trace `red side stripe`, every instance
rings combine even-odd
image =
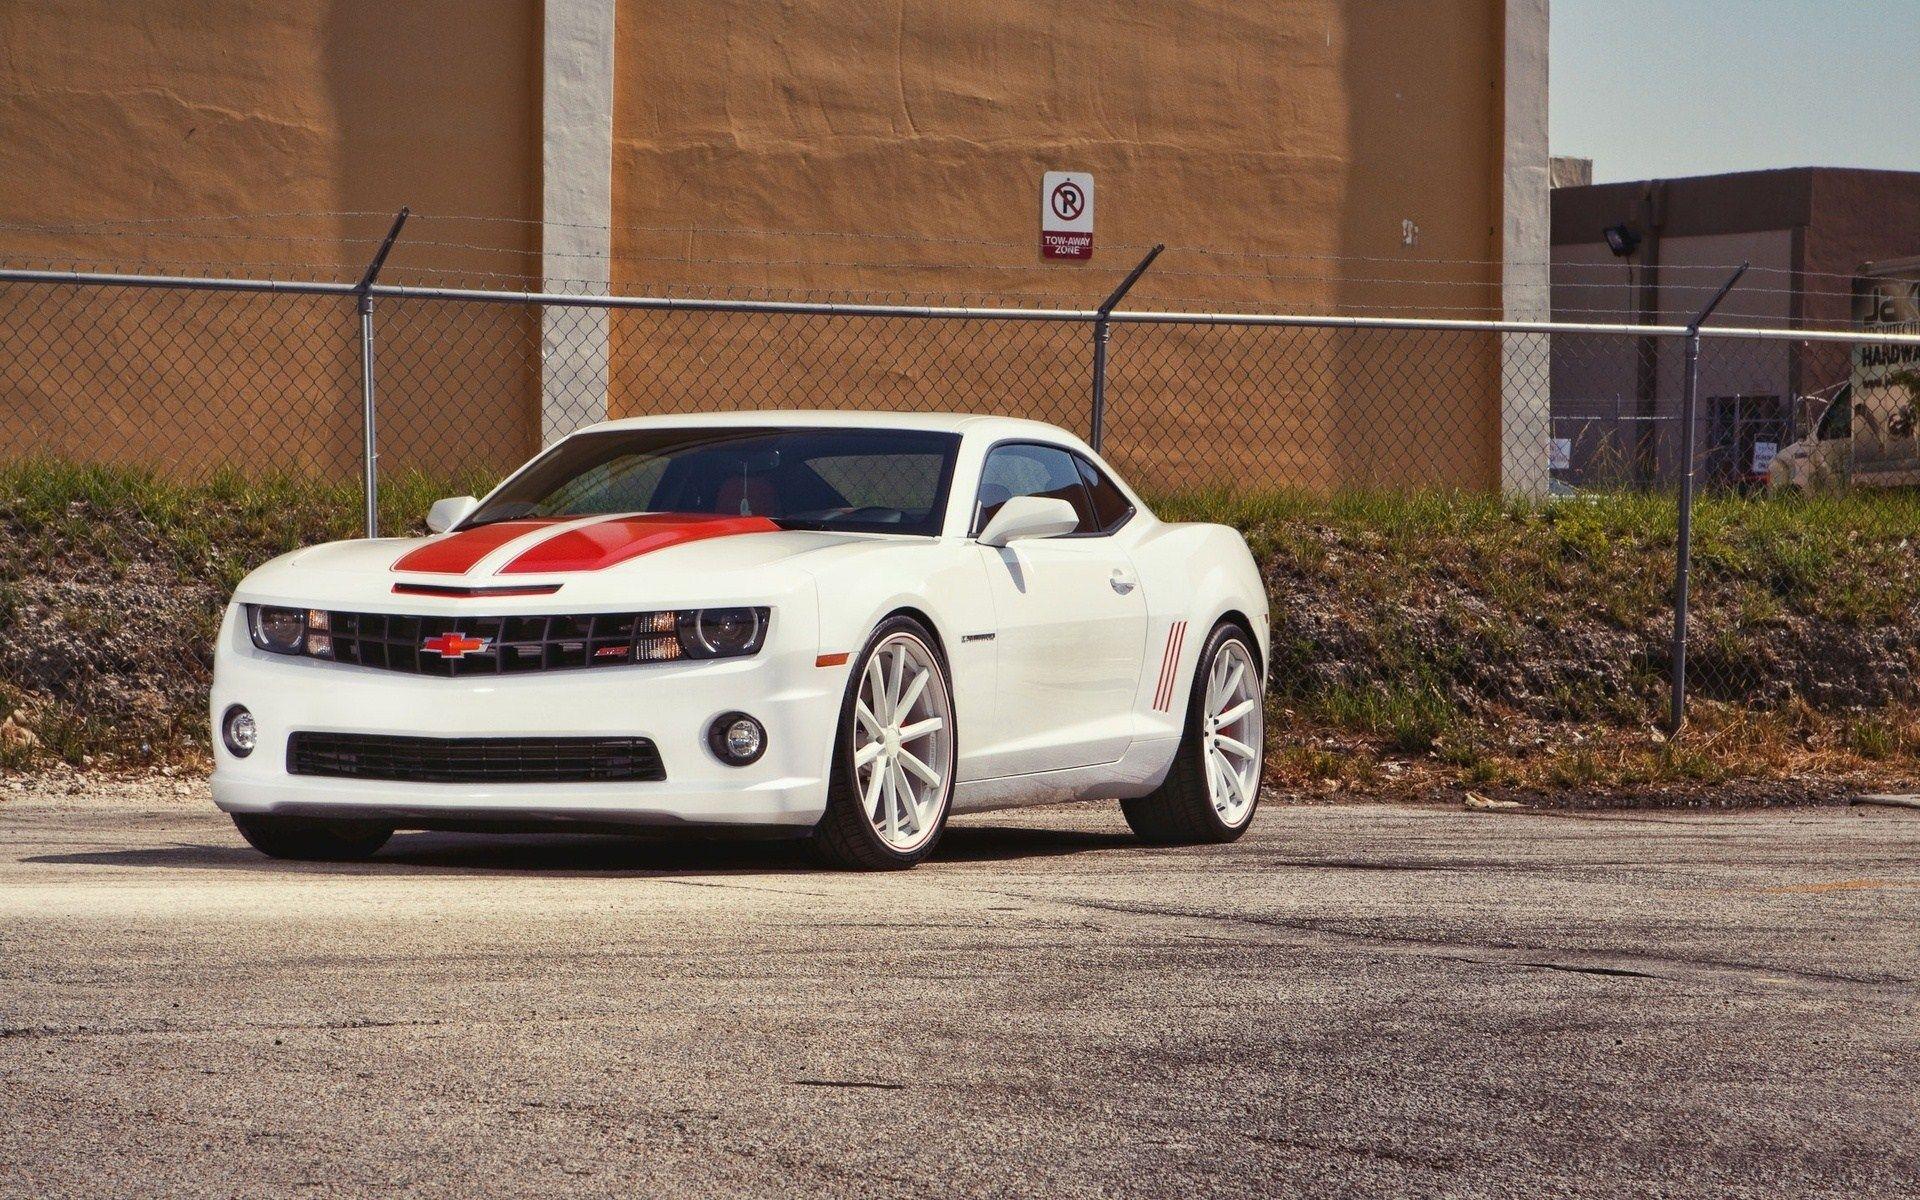
[[[577,527],[537,543],[501,568],[499,574],[602,570],[643,554],[709,538],[741,534],[778,531],[779,526],[767,517],[657,513],[613,518],[590,525]]]
[[[1162,708],[1169,711],[1177,690],[1178,670],[1184,646],[1184,637],[1188,622],[1182,621],[1177,624],[1171,663],[1167,697]]]
[[[1179,621],[1170,626],[1160,674],[1152,707],[1157,711],[1166,711],[1170,704],[1177,672],[1180,648],[1187,622]]]
[[[1152,708],[1158,712],[1162,706],[1162,697],[1166,688],[1174,631],[1174,627],[1170,625],[1163,651],[1162,664],[1156,682],[1156,689],[1153,697]]]
[[[448,574],[460,574],[469,570],[490,553],[513,540],[541,528],[557,523],[557,519],[529,519],[490,524],[445,536],[427,543],[407,553],[394,563],[393,570]]]

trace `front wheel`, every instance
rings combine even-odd
[[[233,813],[231,817],[237,829],[249,844],[262,853],[274,858],[311,861],[355,861],[368,858],[384,846],[394,833],[394,827],[370,822],[291,817],[267,814]]]
[[[814,849],[831,864],[852,869],[881,870],[910,868],[930,855],[942,834],[952,799],[956,762],[954,713],[946,664],[928,630],[910,617],[893,617],[881,623],[855,665],[843,703],[835,749],[826,812],[811,838]]]
[[[1264,757],[1263,691],[1256,648],[1246,631],[1225,622],[1214,628],[1198,660],[1188,703],[1186,728],[1168,776],[1159,788],[1145,796],[1122,801],[1123,812],[1131,828],[1144,840],[1163,844],[1224,843],[1238,839],[1249,825],[1258,803]]]

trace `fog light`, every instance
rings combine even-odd
[[[745,766],[757,761],[764,753],[767,741],[765,729],[755,718],[740,712],[729,712],[717,717],[709,727],[709,741],[712,752],[722,761],[733,766]]]
[[[242,705],[232,705],[225,713],[222,720],[222,738],[227,749],[236,757],[244,758],[252,753],[258,742],[258,732],[255,717]]]

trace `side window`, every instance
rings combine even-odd
[[[1098,524],[1072,454],[1057,447],[1019,443],[1000,446],[990,451],[984,464],[972,532],[977,536],[1008,500],[1018,496],[1035,496],[1064,500],[1072,506],[1080,522],[1074,533],[1097,532]]]
[[[1116,530],[1132,515],[1133,506],[1115,484],[1090,461],[1077,455],[1075,461],[1090,497],[1094,516],[1099,531],[1104,533]]]

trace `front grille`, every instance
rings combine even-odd
[[[489,783],[654,782],[665,780],[664,766],[652,740],[638,737],[501,737],[443,738],[301,731],[291,734],[286,763],[290,774],[432,783]]]
[[[310,656],[356,665],[435,676],[485,675],[624,665],[633,662],[667,661],[682,657],[673,612],[558,615],[428,617],[409,615],[331,611],[328,615],[328,650],[318,653],[309,641]],[[481,642],[483,646],[449,658],[423,645],[427,640],[450,634]]]

